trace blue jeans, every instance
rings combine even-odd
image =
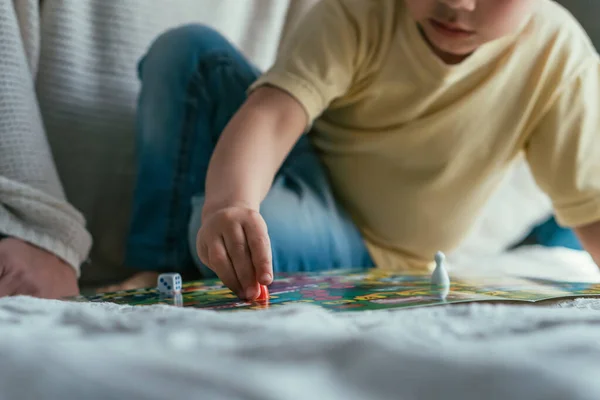
[[[530,243],[540,245],[546,247],[562,247],[580,251],[584,250],[583,246],[579,239],[573,230],[559,226],[555,217],[552,217],[544,222],[533,228],[529,236],[526,241]]]
[[[138,173],[133,205],[131,227],[127,245],[126,265],[145,270],[185,271],[197,267],[210,276],[210,271],[202,265],[196,254],[195,238],[200,227],[207,169],[215,146],[224,127],[245,100],[248,87],[258,78],[259,72],[220,34],[205,26],[189,25],[166,32],[157,39],[139,65],[139,74],[142,84],[138,107],[137,132],[137,159]],[[315,271],[342,268],[368,268],[374,266],[360,233],[352,221],[334,198],[326,173],[306,134],[297,143],[278,172],[270,191],[261,205],[260,212],[267,224],[272,244],[274,271],[279,272]]]

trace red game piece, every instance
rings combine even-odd
[[[267,286],[263,285],[260,285],[260,291],[257,301],[265,301],[269,300],[269,292]]]

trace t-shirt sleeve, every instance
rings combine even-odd
[[[343,0],[322,0],[310,10],[294,32],[288,37],[280,52],[274,65],[250,87],[250,91],[262,85],[271,85],[287,92],[302,104],[308,116],[310,123],[322,113],[332,101],[346,93],[352,85],[354,75],[361,61],[361,34],[366,28],[355,5],[360,3],[354,0],[344,2]]]
[[[553,202],[558,221],[562,226],[577,227],[600,221],[600,63],[595,59],[585,66],[580,74],[561,90],[530,139],[527,148],[527,157],[533,173],[538,184],[549,196]]]

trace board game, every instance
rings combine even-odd
[[[252,303],[241,301],[218,280],[212,280],[184,283],[180,294],[172,295],[163,295],[154,288],[77,297],[72,301],[87,302],[109,302],[137,306],[145,306],[162,304],[211,310],[228,311],[247,311],[300,303],[309,303],[334,311],[357,311],[408,308],[458,303],[499,301],[504,302],[536,302],[554,299],[580,297],[600,296],[600,283],[578,283],[529,278],[509,278],[487,277],[452,279],[449,292],[445,300],[441,300],[430,292],[430,275],[406,275],[372,271],[337,270],[333,272],[310,274],[298,274],[278,277],[269,288],[270,300]]]

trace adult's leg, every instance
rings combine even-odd
[[[140,75],[142,83],[138,115],[138,175],[127,255],[127,264],[142,269],[183,270],[194,262],[202,267],[195,252],[195,237],[199,228],[206,174],[209,161],[219,136],[227,123],[246,98],[246,90],[259,74],[230,43],[212,29],[197,24],[172,30],[159,37],[140,64]],[[267,223],[273,245],[276,270],[300,270],[368,266],[372,264],[359,233],[334,200],[324,171],[307,138],[302,137],[282,167],[267,198],[261,206],[261,212]]]

